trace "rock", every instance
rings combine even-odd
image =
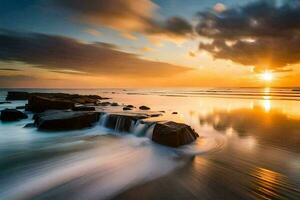
[[[157,122],[154,128],[152,138],[153,141],[160,144],[172,147],[177,147],[191,143],[196,140],[199,135],[189,126],[185,124],[169,121],[167,122]]]
[[[0,119],[3,121],[15,121],[28,118],[28,116],[24,113],[15,109],[6,109],[1,111],[1,115]]]
[[[119,104],[114,102],[115,103],[111,103],[111,106],[119,106]]]
[[[73,130],[85,128],[90,127],[99,120],[100,113],[96,112],[66,111],[47,111],[47,112],[36,114],[34,117],[35,121],[35,125],[37,126],[39,130],[49,130],[56,131],[69,130]]]
[[[47,110],[56,109],[62,110],[65,109],[71,109],[74,107],[75,103],[67,100],[52,99],[50,98],[33,95],[34,96],[30,96],[28,101],[28,105],[27,109],[34,112],[42,112]]]
[[[77,94],[57,93],[37,93],[19,92],[8,92],[6,99],[9,100],[26,100],[30,99],[31,96],[36,96],[43,97],[51,99],[61,100],[70,101],[74,103],[85,104],[91,103],[92,104],[96,104],[99,100],[108,99],[110,98],[107,98],[101,97],[97,95],[81,95]]]
[[[142,110],[150,110],[150,108],[146,106],[140,106],[139,109]]]
[[[11,102],[9,101],[1,101],[0,104],[11,104]]]
[[[16,109],[25,109],[26,106],[17,106]]]
[[[34,128],[35,126],[35,124],[33,123],[29,123],[27,124],[22,128]]]
[[[158,112],[165,113],[165,111],[164,111],[160,111]]]
[[[125,107],[130,108],[136,108],[132,105],[128,105]]]
[[[172,112],[173,115],[174,113],[174,115],[179,113],[177,112]]]
[[[7,94],[6,100],[27,100],[29,96],[29,93],[27,92],[13,91],[9,91]]]
[[[77,106],[71,109],[74,111],[95,111],[95,107],[87,106]]]
[[[163,114],[157,113],[153,113],[155,114],[150,114],[150,117],[158,117],[162,115]]]
[[[132,108],[128,107],[123,107],[124,112],[126,110],[132,110]]]
[[[98,103],[98,105],[103,106],[107,106],[111,104],[110,102],[100,102],[102,103]]]

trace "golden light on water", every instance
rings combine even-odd
[[[267,99],[263,101],[263,105],[265,112],[270,112],[271,108],[271,101]]]

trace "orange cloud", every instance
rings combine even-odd
[[[190,23],[181,17],[172,17],[166,20],[159,20],[154,16],[158,16],[157,12],[158,6],[150,0],[91,0],[87,1],[77,0],[52,0],[60,7],[69,10],[82,21],[97,26],[106,26],[123,32],[123,36],[132,36],[132,32],[137,32],[152,36],[153,35],[160,36],[181,37],[185,37],[193,33],[193,29]]]

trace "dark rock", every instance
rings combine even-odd
[[[157,113],[153,113],[155,114],[150,114],[150,117],[158,117],[162,115],[163,114]]]
[[[119,106],[119,104],[114,102],[115,103],[111,103],[111,106]]]
[[[111,104],[110,102],[100,102],[102,103],[98,103],[98,105],[103,106],[107,106]]]
[[[17,106],[16,109],[25,109],[26,106]]]
[[[28,118],[28,116],[24,113],[15,109],[6,109],[1,111],[1,115],[0,119],[3,121],[15,121]]]
[[[36,93],[18,92],[8,92],[6,100],[27,100],[32,96],[36,96],[43,97],[51,99],[61,100],[70,101],[76,103],[83,104],[87,104],[89,103],[94,104],[98,102],[99,100],[108,99],[110,98],[107,98],[101,97],[97,95],[81,95],[77,94],[57,93]]]
[[[178,114],[178,112],[172,112],[172,114]]]
[[[130,108],[136,108],[132,105],[128,105],[125,107]]]
[[[87,106],[77,106],[71,109],[74,111],[95,111],[95,107]]]
[[[100,113],[96,112],[85,112],[77,111],[79,112],[67,111],[47,111],[47,112],[36,114],[34,117],[35,121],[35,125],[37,126],[39,130],[51,130],[56,131],[69,130],[73,130],[85,128],[90,127],[99,120]]]
[[[13,91],[9,91],[7,95],[6,100],[27,100],[29,97],[29,93],[27,92]]]
[[[127,107],[123,107],[123,110],[132,110],[132,108],[125,106]]]
[[[35,126],[35,124],[33,123],[29,123],[27,124],[22,128],[34,128]]]
[[[105,99],[107,98],[103,98],[97,95],[82,95],[76,94],[58,93],[31,93],[30,96],[36,96],[43,97],[51,99],[59,100],[70,101],[74,103],[83,104],[94,104],[98,102],[100,100]]]
[[[158,112],[165,113],[165,111],[164,111],[160,111]]]
[[[142,110],[150,110],[150,108],[146,106],[140,106],[139,109]]]
[[[11,102],[9,101],[1,101],[0,104],[11,104]]]
[[[28,110],[35,112],[42,112],[47,110],[56,109],[62,110],[63,109],[71,109],[74,107],[75,103],[71,101],[65,100],[54,99],[35,95],[31,95],[29,98],[28,103]]]
[[[185,124],[170,121],[166,122],[157,122],[154,128],[152,138],[153,141],[160,144],[172,147],[179,147],[179,146],[191,143],[196,140],[199,135],[189,126]]]

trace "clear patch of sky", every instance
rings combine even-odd
[[[193,19],[193,18],[197,12],[209,9],[212,9],[215,4],[220,3],[221,3],[229,7],[240,5],[242,5],[250,2],[254,0],[154,0],[155,3],[160,6],[159,13],[161,15],[165,17],[170,17],[175,15],[185,17],[189,19]]]

